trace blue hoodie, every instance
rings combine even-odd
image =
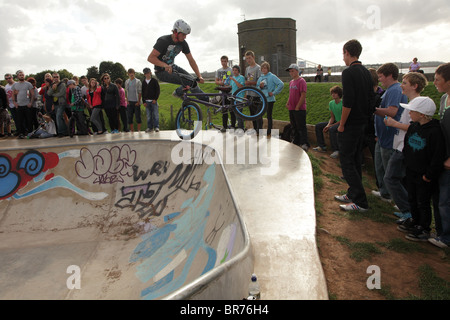
[[[284,83],[276,76],[270,72],[269,71],[266,75],[262,74],[259,78],[257,84],[257,88],[262,90],[262,91],[265,95],[267,99],[268,102],[274,102],[276,101],[275,96],[279,94],[283,90],[284,86]],[[265,80],[266,84],[263,89],[260,88],[260,83]],[[269,96],[269,92],[273,92],[273,96]]]

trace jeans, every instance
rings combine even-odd
[[[450,245],[450,170],[445,170],[441,175],[439,183],[439,215],[437,216],[435,215],[436,228],[437,234],[444,243]]]
[[[306,145],[309,146],[307,129],[306,122],[306,110],[289,110],[290,122],[294,131],[294,139],[293,143],[298,146]]]
[[[128,124],[127,107],[123,106],[120,106],[118,111],[122,122],[122,131],[125,132],[129,132]]]
[[[158,71],[155,73],[159,81],[169,83],[182,85],[175,90],[177,95],[181,97],[183,94],[183,86],[181,81],[180,76],[174,73],[170,74],[166,71]],[[176,65],[173,65],[173,69],[176,70],[180,74],[181,74],[184,80],[184,84],[191,86],[190,92],[194,93],[204,93],[198,85],[192,87],[194,79],[187,71]],[[209,101],[209,97],[203,97],[199,100],[207,99]]]
[[[56,112],[56,119],[57,131],[59,135],[68,135],[68,130],[64,117],[64,115],[66,111],[66,105],[57,105],[55,106]]]
[[[151,130],[158,128],[159,130],[159,107],[158,103],[152,103],[152,101],[146,101],[147,107],[146,105],[147,123],[147,128]]]
[[[91,121],[93,125],[93,129],[95,127],[94,131],[97,130],[96,132],[104,132],[102,123],[101,118],[100,118],[103,112],[102,108],[93,108],[92,111],[91,117]]]
[[[82,135],[88,135],[88,129],[86,123],[86,118],[84,112],[85,111],[72,111],[72,114],[69,120],[69,134],[74,134],[75,132],[75,124],[77,131],[76,129],[77,134]]]
[[[115,107],[106,107],[105,110],[108,120],[110,127],[111,132],[119,129],[118,108],[117,110]]]
[[[377,142],[375,146],[375,159],[374,159],[376,178],[377,176],[377,181],[379,185],[379,191],[384,198],[389,198],[390,200],[391,196],[384,182],[384,178],[387,166],[390,158],[393,152],[393,149],[388,149],[382,148],[378,142]]]
[[[362,171],[361,167],[362,163],[364,135],[365,125],[357,125],[353,126],[346,126],[344,132],[338,132],[338,139],[340,154],[340,162],[343,175],[349,187],[346,195],[357,205],[362,208],[368,209],[368,201],[362,181]]]
[[[323,122],[315,125],[315,129],[317,141],[318,146],[325,148],[326,146],[324,139],[324,135],[323,131],[324,129],[328,124],[328,122]],[[330,140],[332,151],[339,151],[338,141],[337,140],[337,136],[339,124],[336,124],[331,127],[330,127],[328,132],[330,137]]]
[[[385,171],[384,180],[384,184],[395,203],[399,209],[403,213],[410,213],[410,206],[408,200],[408,193],[404,184],[404,179],[406,174],[405,169],[404,157],[403,153],[396,150],[394,150],[389,160]]]

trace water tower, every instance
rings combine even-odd
[[[288,78],[290,74],[284,70],[292,63],[297,63],[296,21],[290,18],[264,18],[266,19],[248,20],[238,24],[239,48],[240,65],[242,70],[241,74],[244,74],[246,65],[244,60],[245,56],[245,52],[250,50],[255,52],[256,62],[259,64],[264,61],[270,62],[271,68],[271,72],[282,78]]]

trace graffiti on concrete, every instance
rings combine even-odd
[[[53,153],[41,153],[35,150],[31,150],[26,153],[22,153],[13,159],[8,154],[0,154],[0,200],[8,199],[10,197],[14,195],[21,189],[28,185],[29,182],[40,175],[57,166],[59,162],[59,158],[57,154]],[[51,174],[45,177],[46,181],[54,177]]]
[[[121,194],[119,199],[115,204],[116,207],[123,209],[128,208],[137,213],[141,219],[144,219],[153,216],[157,217],[162,215],[164,210],[167,206],[169,197],[177,191],[183,191],[186,193],[190,190],[194,190],[199,191],[201,182],[196,180],[195,171],[199,165],[189,164],[190,165],[181,164],[177,166],[169,174],[170,166],[169,162],[158,161],[153,164],[152,169],[146,172],[140,171],[139,166],[133,166],[133,180],[137,183],[139,180],[148,178],[152,181],[141,184],[125,186],[121,187]],[[161,176],[162,179],[157,179]]]
[[[124,177],[132,177],[133,173],[133,166],[136,161],[137,155],[136,151],[131,149],[129,145],[124,145],[121,147],[115,146],[109,149],[103,148],[94,155],[88,148],[82,148],[79,155],[80,159],[75,166],[75,170],[79,177],[83,179],[87,179],[94,177],[93,184],[105,184],[124,183]]]
[[[141,298],[146,299],[155,299],[168,294],[179,288],[184,284],[193,264],[198,264],[195,268],[201,270],[201,276],[215,267],[217,256],[216,250],[207,244],[204,240],[205,229],[210,213],[209,209],[215,190],[214,184],[215,178],[215,165],[211,165],[205,173],[203,179],[206,184],[199,192],[196,197],[186,200],[181,207],[181,212],[171,215],[176,218],[173,222],[142,236],[142,241],[135,249],[129,260],[133,262],[139,262],[136,275],[142,283],[152,282],[152,284],[141,292]],[[200,253],[200,249],[207,259],[201,259],[197,257]],[[182,268],[175,273],[175,268]]]

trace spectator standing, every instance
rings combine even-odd
[[[86,120],[84,111],[85,105],[82,95],[81,88],[77,85],[75,80],[68,80],[67,86],[70,91],[70,106],[72,114],[69,120],[69,134],[72,139],[74,132],[78,135],[88,135],[88,129],[86,125]],[[75,124],[77,131],[75,131]]]
[[[111,78],[108,73],[104,73],[101,77],[102,89],[102,98],[103,106],[107,116],[110,127],[111,133],[114,134],[119,133],[119,125],[118,114],[119,104],[120,98],[118,89],[116,85],[111,82]]]
[[[39,99],[40,95],[38,90],[36,86],[36,79],[32,77],[30,77],[25,80],[32,84],[34,93],[34,97],[32,103],[32,108],[29,109],[29,116],[31,120],[31,125],[32,131],[38,129],[39,127],[39,123],[37,118],[38,112],[39,112],[43,111],[41,109],[42,103]]]
[[[69,132],[68,131],[68,127],[65,120],[64,115],[66,111],[65,110],[67,106],[66,101],[66,86],[65,82],[60,80],[60,75],[57,73],[53,73],[52,78],[53,76],[53,82],[52,86],[48,89],[48,95],[53,98],[53,103],[55,107],[56,111],[56,122],[58,135],[59,137],[68,136]]]
[[[326,145],[324,139],[324,133],[329,132],[331,146],[333,151],[330,157],[334,159],[337,159],[339,155],[339,149],[337,135],[337,130],[340,124],[342,113],[342,101],[343,93],[342,88],[338,86],[335,86],[330,89],[330,93],[333,99],[329,104],[330,118],[328,122],[322,122],[315,125],[315,129],[318,147],[312,149],[319,152],[326,152]]]
[[[239,89],[245,86],[245,77],[240,74],[240,68],[238,65],[234,65],[232,69],[233,77],[231,77],[230,82],[232,89],[232,94],[233,94]],[[238,116],[237,121],[237,125],[240,129],[244,130],[244,121],[240,118]]]
[[[129,69],[128,72],[129,79],[125,80],[125,87],[126,95],[128,103],[127,108],[128,123],[132,132],[134,132],[134,115],[136,118],[137,125],[138,129],[138,133],[141,130],[142,119],[141,114],[142,88],[142,84],[140,80],[135,77],[135,69]]]
[[[343,59],[345,63],[349,68],[345,69],[342,74],[343,96],[343,108],[341,120],[338,130],[338,139],[340,155],[340,162],[343,175],[349,187],[347,193],[341,196],[335,196],[335,200],[346,203],[339,207],[346,211],[356,211],[365,212],[369,209],[367,198],[364,187],[362,183],[362,152],[365,130],[368,122],[369,114],[374,99],[373,82],[370,72],[364,67],[359,59],[362,52],[362,46],[358,40],[350,40],[343,46]]]
[[[91,117],[91,121],[94,132],[99,135],[103,134],[106,130],[104,124],[103,112],[102,93],[102,87],[98,85],[97,79],[91,78],[89,82],[89,88],[87,92],[88,108],[92,110]]]
[[[377,138],[375,149],[375,171],[377,176],[377,180],[379,184],[379,190],[373,190],[372,194],[384,201],[391,201],[392,196],[386,186],[385,181],[386,170],[388,165],[389,160],[394,153],[394,149],[393,145],[395,136],[398,132],[397,128],[387,127],[384,122],[386,116],[393,118],[395,121],[399,121],[404,109],[399,105],[402,103],[406,104],[408,100],[407,96],[402,93],[401,85],[398,80],[399,74],[399,69],[394,63],[385,63],[377,71],[381,84],[386,90],[382,97],[380,107],[375,109],[375,134]],[[386,178],[391,180],[391,177]]]
[[[258,80],[261,75],[261,70],[260,65],[256,64],[255,55],[253,51],[247,51],[245,54],[245,60],[248,65],[246,69],[245,75],[246,81],[245,86],[256,87]],[[259,135],[259,130],[263,129],[263,118],[253,121],[253,127],[255,131],[256,129],[256,134]],[[252,97],[256,100],[260,98],[255,95],[255,93],[251,92],[247,93],[247,95]],[[251,116],[252,115],[256,114],[257,111],[253,105],[250,109]]]
[[[7,131],[7,135],[10,136],[11,134],[11,119],[9,114],[7,110],[8,110],[8,106],[9,104],[6,92],[4,88],[0,86],[0,137],[4,137],[5,135],[4,128],[6,127]]]
[[[24,71],[20,70],[17,72],[18,82],[14,83],[12,87],[14,104],[17,110],[17,121],[16,125],[19,133],[19,138],[25,138],[27,134],[33,131],[32,126],[31,110],[35,92],[34,91],[33,87],[29,82],[25,81],[25,76]]]
[[[12,119],[16,125],[16,130],[15,135],[18,135],[17,128],[17,110],[13,100],[13,92],[12,87],[15,82],[13,77],[11,73],[6,73],[4,77],[6,81],[5,89],[9,105],[9,110],[11,114]]]
[[[385,121],[386,126],[396,128],[397,132],[394,137],[393,144],[393,153],[388,162],[384,179],[384,183],[398,208],[401,212],[395,213],[400,219],[396,222],[401,223],[407,219],[411,218],[410,207],[408,200],[408,193],[404,184],[406,172],[405,162],[403,150],[404,146],[405,135],[409,127],[411,120],[409,109],[404,109],[399,120],[400,121],[396,121],[390,117],[386,116]],[[427,85],[427,80],[424,75],[417,73],[409,73],[404,76],[401,85],[402,91],[408,98],[410,102],[419,97],[421,93]]]
[[[445,94],[441,98],[439,111],[441,128],[444,136],[445,147],[444,170],[439,181],[439,215],[436,215],[436,209],[435,212],[435,221],[437,236],[428,240],[433,244],[441,248],[448,248],[450,245],[450,98],[450,63],[446,63],[438,67],[435,73],[435,79],[434,83],[438,91]]]
[[[298,146],[299,146],[306,152],[308,151],[310,146],[308,140],[308,136],[306,122],[306,108],[307,110],[306,102],[307,86],[306,82],[299,74],[299,68],[297,64],[291,64],[286,71],[289,72],[291,77],[290,86],[289,98],[286,106],[289,111],[290,122],[294,133],[294,138],[293,143]]]
[[[125,91],[123,87],[123,81],[120,77],[114,81],[119,91],[119,110],[118,110],[120,117],[122,121],[123,131],[126,132],[130,132],[129,128],[128,127],[127,104],[126,99],[126,95]],[[119,123],[119,128],[120,126],[120,121]]]
[[[232,75],[232,68],[228,67],[229,58],[226,56],[222,56],[220,60],[222,67],[216,71],[215,76],[215,84],[220,87],[229,86],[230,84],[230,79]],[[223,112],[222,115],[222,126],[223,124],[222,132],[225,132],[228,127],[229,112]],[[235,129],[236,119],[235,115],[232,111],[230,115],[231,117],[231,127]]]
[[[160,94],[160,88],[159,83],[157,79],[152,78],[152,74],[150,68],[146,68],[143,70],[145,77],[145,79],[142,84],[142,96],[146,110],[147,120],[147,126],[146,133],[151,133],[154,129],[157,133],[160,130],[159,125],[159,108],[158,101]]]
[[[425,97],[417,97],[408,104],[401,104],[402,107],[410,110],[410,117],[413,122],[409,127],[405,136],[404,151],[406,167],[406,182],[412,218],[407,220],[397,228],[401,231],[407,233],[406,238],[413,241],[428,241],[430,234],[432,218],[431,205],[431,200],[434,192],[438,191],[439,183],[439,178],[442,173],[444,160],[446,152],[444,138],[438,119],[432,119],[436,111],[436,106],[432,99]]]
[[[257,83],[257,87],[259,87],[266,97],[268,102],[267,115],[268,125],[267,134],[267,138],[271,138],[271,133],[273,126],[273,117],[272,117],[274,105],[276,101],[275,96],[281,93],[284,87],[284,84],[277,76],[270,72],[270,64],[267,62],[263,62],[261,65],[261,72],[262,74]]]

